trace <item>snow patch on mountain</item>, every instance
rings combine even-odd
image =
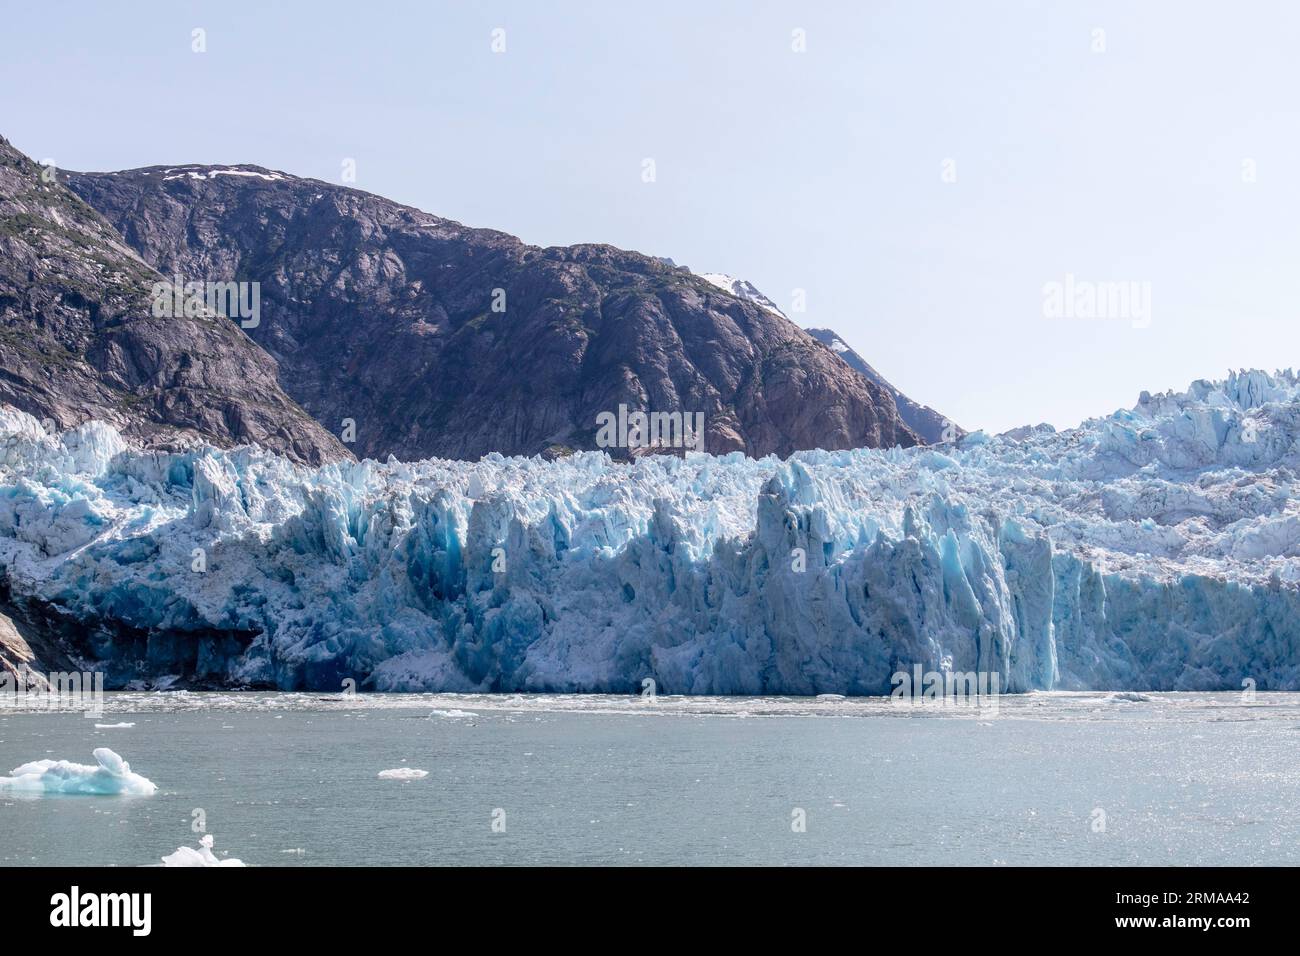
[[[169,181],[187,178],[198,180],[212,179],[218,176],[232,176],[258,178],[267,181],[277,181],[287,178],[281,174],[241,169],[200,168],[179,171],[169,169],[164,171],[163,180]]]
[[[738,297],[752,302],[772,313],[785,318],[785,313],[771,300],[747,280],[740,279],[721,273],[699,273],[700,277],[708,281],[720,289]]]
[[[603,453],[581,453],[554,461],[488,456],[478,462],[341,462],[310,470],[260,449],[148,451],[128,447],[109,425],[93,422],[55,436],[21,412],[0,408],[0,567],[15,603],[84,630],[83,656],[101,661],[112,683],[181,672],[191,681],[337,690],[348,677],[382,690],[636,692],[648,676],[663,694],[887,694],[893,672],[913,667],[996,672],[1004,689],[1167,690],[1300,689],[1300,386],[1294,374],[1251,371],[1156,396],[1072,430],[1030,429],[999,437],[975,433],[942,448],[800,452],[786,461],[700,454],[616,463]]]

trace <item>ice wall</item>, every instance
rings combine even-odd
[[[648,457],[629,465],[589,452],[553,462],[489,456],[480,462],[344,463],[307,471],[260,449],[154,452],[128,448],[113,428],[94,422],[56,437],[11,408],[0,410],[0,567],[16,600],[56,615],[117,683],[174,674],[191,681],[337,690],[347,677],[376,689],[634,691],[650,676],[663,693],[886,693],[892,672],[915,665],[999,672],[1003,688],[1186,689],[1300,689],[1300,511],[1292,500],[1300,451],[1300,385],[1293,374],[1251,371],[1140,400],[1137,406],[1059,433],[1044,426],[929,448],[800,453],[787,461],[726,456]]]

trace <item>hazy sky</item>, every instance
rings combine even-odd
[[[1238,367],[1300,366],[1295,277],[1300,255],[1300,3],[757,2],[281,3],[133,3],[6,3],[0,71],[0,132],[28,154],[71,169],[106,170],[164,163],[252,163],[338,182],[344,158],[356,159],[357,186],[471,225],[499,228],[541,245],[602,241],[749,279],[788,311],[796,288],[807,294],[799,324],[831,327],[905,392],[966,426],[998,429],[1045,420],[1062,427],[1133,403],[1140,391],[1173,388]],[[1150,318],[1048,318],[1044,284],[1149,282]],[[206,53],[193,53],[193,29],[205,30]],[[504,28],[505,53],[492,52],[494,29]],[[643,182],[644,159],[654,159],[656,181]]]

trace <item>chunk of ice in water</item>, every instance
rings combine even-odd
[[[401,780],[405,781],[420,779],[428,775],[428,771],[412,768],[395,768],[381,771],[377,774],[380,779]]]
[[[201,838],[199,848],[180,847],[173,853],[161,858],[164,867],[244,867],[245,865],[241,860],[232,858],[220,859],[213,854],[214,837],[210,835],[205,835]]]
[[[14,769],[9,777],[0,777],[0,791],[55,794],[110,795],[126,794],[139,795],[153,794],[157,789],[154,783],[142,776],[131,771],[129,764],[109,748],[97,748],[92,752],[99,766],[84,765],[62,760],[41,760],[29,762]]]

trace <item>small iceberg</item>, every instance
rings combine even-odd
[[[27,763],[15,768],[8,777],[0,777],[0,791],[55,794],[102,795],[150,795],[157,791],[156,785],[144,777],[131,771],[130,765],[111,749],[98,747],[92,753],[99,766],[84,765],[62,760],[40,760]]]
[[[384,770],[378,773],[378,778],[383,779],[409,781],[423,778],[428,775],[428,771],[411,768],[395,768]]]
[[[220,859],[212,853],[214,838],[210,835],[204,835],[200,841],[200,846],[197,850],[189,847],[180,847],[173,853],[161,858],[164,867],[246,867],[241,860],[232,858]]]

